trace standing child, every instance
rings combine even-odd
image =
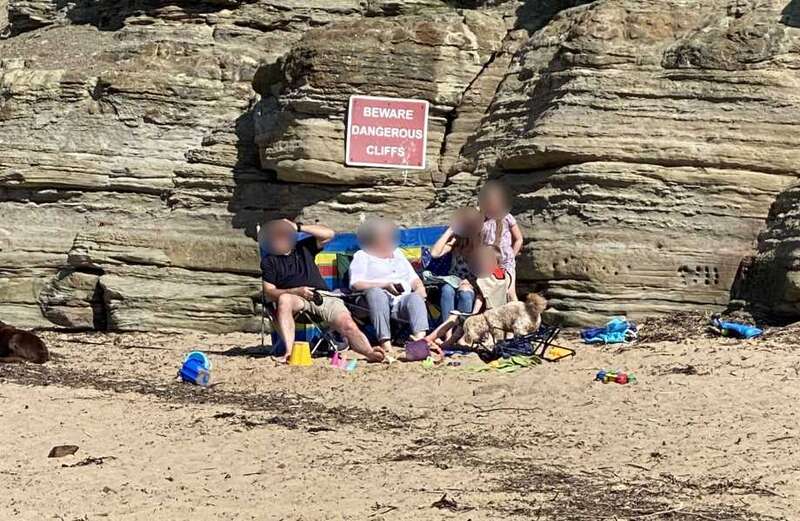
[[[509,197],[506,187],[498,181],[488,181],[481,190],[479,196],[479,202],[480,210],[485,219],[482,231],[482,239],[484,244],[498,248],[501,255],[501,265],[512,278],[510,293],[513,300],[517,300],[516,287],[516,257],[521,250],[523,243],[522,233],[514,217],[509,213],[510,207]]]

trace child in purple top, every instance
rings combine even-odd
[[[516,257],[519,253],[523,244],[523,239],[521,231],[515,219],[509,212],[510,207],[508,194],[504,185],[497,181],[488,181],[481,190],[479,196],[479,204],[481,212],[485,219],[482,231],[482,239],[484,244],[497,247],[501,253],[501,265],[512,277],[512,284],[510,290],[513,300],[517,300],[516,291]]]

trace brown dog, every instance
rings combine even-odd
[[[506,338],[506,333],[511,333],[516,337],[537,331],[541,323],[541,313],[545,310],[547,302],[543,297],[534,293],[527,295],[525,302],[515,301],[487,311],[484,313],[467,318],[463,325],[464,334],[458,343],[471,347],[480,345],[491,346]]]
[[[30,362],[39,364],[43,364],[49,360],[49,353],[45,344],[38,336],[31,332],[20,330],[4,323],[0,322],[0,363],[19,363]]]

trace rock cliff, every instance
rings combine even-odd
[[[518,194],[515,207],[527,239],[519,274],[525,287],[541,286],[567,322],[595,321],[610,313],[643,314],[725,306],[740,259],[752,254],[771,203],[798,174],[800,17],[796,1],[695,0],[387,1],[206,0],[193,2],[0,0],[0,77],[0,319],[24,325],[80,328],[250,330],[257,326],[258,262],[254,239],[256,223],[282,214],[352,229],[361,213],[378,212],[407,223],[444,222],[451,207],[472,202],[475,190],[486,176],[503,176]],[[407,172],[342,167],[346,98],[356,93],[423,98],[431,103],[427,170]]]
[[[505,176],[520,196],[516,205],[528,238],[525,249],[532,262],[522,264],[520,277],[544,284],[555,307],[573,321],[597,321],[601,316],[622,311],[635,315],[657,311],[668,312],[690,307],[718,309],[725,307],[741,259],[753,251],[755,238],[777,193],[799,174],[800,156],[798,69],[800,32],[786,21],[798,9],[786,2],[599,1],[561,14],[543,29],[532,36],[518,52],[474,140],[468,145],[466,169]]]
[[[754,312],[778,322],[797,320],[800,314],[800,236],[800,185],[794,184],[780,194],[773,205],[770,211],[766,230],[760,235],[757,254],[743,263],[735,296],[740,297],[751,304]]]

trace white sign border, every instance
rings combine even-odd
[[[348,102],[348,111],[346,129],[346,138],[345,161],[345,166],[361,166],[410,170],[425,170],[427,165],[427,144],[429,101],[410,98],[397,98],[373,96],[361,95],[351,95]],[[397,101],[423,103],[425,108],[424,113],[424,125],[422,142],[423,146],[423,160],[421,166],[378,163],[354,162],[350,162],[350,141],[351,135],[350,131],[353,102],[355,98],[385,101]]]

